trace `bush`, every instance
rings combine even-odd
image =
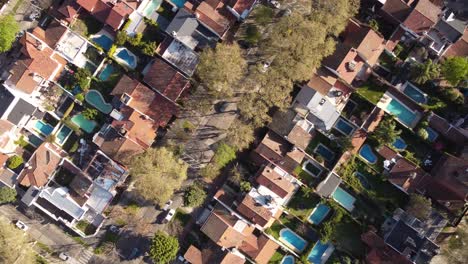
[[[142,43],[142,37],[143,37],[142,33],[137,33],[135,36],[127,38],[127,42],[131,45],[135,47],[139,47]]]
[[[246,41],[250,43],[251,44],[257,44],[257,43],[260,39],[261,35],[256,25],[248,25],[246,29]]]
[[[379,32],[379,26],[378,22],[374,19],[372,19],[369,21],[369,25],[371,28],[372,29],[377,32],[378,30]]]
[[[76,95],[75,94],[75,99],[81,102],[83,102],[85,98],[83,94],[84,93],[80,93]]]
[[[234,149],[230,146],[224,143],[222,143],[218,148],[215,153],[214,160],[216,164],[219,168],[221,168],[225,166],[230,162],[236,158],[236,154]]]
[[[240,184],[240,187],[241,191],[246,193],[250,191],[252,187],[251,186],[250,182],[246,181],[242,181]]]
[[[150,56],[154,56],[156,54],[156,50],[158,46],[158,43],[156,42],[147,42],[142,45],[142,50],[141,50],[143,54]]]
[[[402,45],[398,44],[397,44],[394,49],[393,52],[395,55],[395,56],[399,56],[399,55],[404,49],[404,47]]]
[[[179,243],[177,238],[168,235],[160,231],[158,231],[155,235],[152,241],[149,254],[152,260],[156,263],[164,264],[169,263],[176,258],[177,254],[179,250]]]
[[[25,140],[23,135],[21,135],[19,139],[16,141],[14,141],[15,144],[23,148],[24,148],[30,144]]]
[[[19,167],[24,161],[22,157],[17,155],[15,155],[11,157],[7,160],[7,166],[8,168],[13,170]]]
[[[116,51],[117,47],[114,43],[109,50],[107,54],[109,57],[112,57]]]
[[[88,120],[94,120],[96,117],[98,113],[97,109],[90,108],[86,108],[82,113],[83,117]]]
[[[185,193],[184,200],[185,205],[189,207],[197,207],[204,203],[205,198],[206,200],[207,195],[204,189],[199,184],[195,184],[190,186],[187,192]]]
[[[420,137],[424,140],[427,140],[429,138],[429,134],[426,129],[422,128],[420,128],[417,133],[419,137]]]
[[[89,86],[91,79],[92,74],[91,73],[88,69],[82,68],[80,68],[75,72],[74,77],[74,78],[76,82],[81,88],[82,90],[86,90],[90,87]]]
[[[122,31],[119,31],[116,36],[114,44],[118,46],[120,46],[124,45],[127,40],[128,36],[127,36],[126,32]]]
[[[0,204],[15,202],[17,194],[16,190],[5,186],[1,187],[0,188]]]

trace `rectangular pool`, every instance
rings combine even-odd
[[[316,153],[322,156],[325,160],[330,161],[332,161],[335,155],[336,154],[324,145],[320,143],[316,148],[314,151],[314,153]]]
[[[60,145],[63,145],[66,140],[71,133],[72,133],[72,129],[66,126],[62,126],[62,127],[57,134],[56,138],[56,142]]]
[[[427,96],[421,91],[413,85],[410,83],[408,81],[403,91],[403,93],[409,97],[414,101],[417,103],[424,104],[428,103],[427,102]]]
[[[316,225],[320,224],[323,221],[330,211],[330,207],[324,204],[318,204],[313,210],[311,214],[308,219],[309,222]]]
[[[41,120],[39,120],[35,122],[34,126],[39,132],[45,136],[47,136],[51,134],[54,129],[55,128],[48,124],[47,124]]]
[[[355,128],[354,126],[349,123],[349,122],[342,118],[339,118],[334,127],[340,132],[346,136],[348,136],[352,134],[354,132]]]
[[[282,228],[279,233],[280,237],[279,239],[295,251],[299,253],[303,251],[307,245],[307,241],[306,241],[294,232],[288,228]]]
[[[338,187],[332,195],[333,199],[350,212],[354,209],[354,203],[356,199],[347,192],[340,187]]]
[[[401,103],[397,100],[392,98],[390,103],[387,105],[386,110],[397,117],[399,121],[406,125],[407,126],[412,128],[415,124],[414,123],[417,117],[416,113],[412,111],[406,106]]]
[[[307,259],[310,263],[317,264],[321,264],[325,261],[322,261],[324,253],[326,252],[330,245],[331,244],[325,243],[326,244],[323,243],[319,240],[314,246],[308,256]]]

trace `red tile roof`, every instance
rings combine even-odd
[[[386,13],[399,22],[402,22],[408,15],[411,11],[411,9],[406,3],[401,0],[386,0],[385,4],[384,5],[381,9],[382,11]]]
[[[66,22],[71,23],[77,15],[78,14],[78,10],[80,7],[75,0],[67,0],[62,3],[62,4],[58,9],[57,11],[62,15],[63,15],[63,18]]]
[[[411,30],[416,33],[420,33],[424,31],[428,31],[438,20],[438,16],[441,12],[440,8],[435,5],[427,0],[419,0],[415,7],[408,16],[403,22],[403,25]]]
[[[151,66],[149,70],[145,75],[143,80],[146,84],[155,89],[168,98],[173,101],[176,101],[185,89],[189,88],[189,81],[179,72],[163,60],[157,57],[154,62]]]
[[[107,17],[105,20],[105,23],[110,26],[115,30],[118,30],[119,28],[123,23],[126,17],[126,16],[121,14],[114,9],[116,8],[111,8]]]
[[[192,245],[190,245],[190,246],[187,250],[184,255],[185,260],[192,264],[203,264],[202,252],[199,249]]]
[[[293,192],[295,188],[294,184],[289,181],[277,173],[269,165],[262,170],[260,174],[256,179],[257,183],[266,187],[275,193],[282,198],[286,197]]]
[[[76,3],[80,5],[82,7],[89,12],[93,11],[96,5],[99,0],[76,0]]]
[[[232,8],[240,15],[242,15],[244,11],[249,10],[253,7],[254,3],[258,0],[233,0],[231,4]]]
[[[242,201],[237,207],[237,211],[247,219],[252,222],[260,226],[265,227],[269,222],[273,216],[270,210],[262,205],[257,203],[251,195],[246,195]]]
[[[203,0],[200,4],[195,11],[198,20],[207,26],[215,32],[222,38],[225,33],[230,27],[232,23],[235,19],[229,20],[229,15],[223,2],[218,2],[214,1],[212,2],[218,5],[214,6],[210,5],[211,4]],[[220,11],[224,11],[222,15]]]
[[[54,48],[61,38],[65,33],[67,31],[67,27],[66,27],[61,24],[57,20],[53,19],[51,23],[49,25],[46,30],[41,29],[43,28],[38,27],[34,28],[33,33],[33,34],[47,44],[49,47]]]
[[[365,260],[367,264],[376,264],[391,263],[408,264],[413,263],[407,259],[407,258],[400,254],[385,243],[383,239],[379,237],[374,231],[369,231],[361,235],[361,239],[370,249],[368,252]]]
[[[115,120],[112,122],[112,126],[119,129],[124,128],[127,132],[126,136],[134,141],[140,145],[144,149],[149,148],[153,143],[156,136],[156,131],[157,127],[154,127],[153,121],[146,118],[140,113],[129,107],[124,107],[119,110],[123,114],[124,118],[123,120]]]
[[[456,42],[452,45],[448,49],[443,56],[446,57],[455,56],[468,57],[468,31],[466,28],[462,37]]]
[[[251,235],[252,238],[248,240],[244,240],[239,249],[246,254],[258,264],[267,264],[280,246],[275,242],[263,234],[258,237],[253,236],[255,235]]]

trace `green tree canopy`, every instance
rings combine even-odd
[[[20,29],[18,24],[12,15],[6,15],[1,17],[0,18],[0,53],[5,52],[11,49],[12,45],[16,38],[16,35]]]
[[[196,75],[206,88],[210,94],[218,98],[223,97],[231,97],[238,89],[237,82],[244,76],[247,64],[242,55],[240,47],[236,44],[221,43],[217,45],[215,49],[206,48],[200,55],[200,61],[197,67]]]
[[[391,118],[388,117],[383,119],[377,128],[373,133],[373,135],[380,145],[388,145],[393,143],[401,133],[401,130],[397,130],[396,127],[396,122]]]
[[[5,219],[0,217],[0,263],[18,263],[33,264],[35,259],[35,255],[33,250],[28,242],[28,237],[24,233],[24,232],[16,228]]]
[[[7,167],[13,170],[19,167],[24,161],[22,157],[17,155],[13,155],[15,156],[11,156],[7,161]]]
[[[194,184],[189,187],[189,188],[185,194],[184,198],[184,202],[186,206],[193,207],[197,207],[201,205],[203,203],[207,196],[206,192],[200,184]]]
[[[154,263],[163,264],[169,263],[176,258],[179,247],[179,243],[176,237],[170,236],[160,231],[155,234],[155,235],[152,241],[149,254]]]
[[[137,192],[144,198],[154,202],[159,205],[163,205],[168,200],[169,200],[175,190],[180,188],[182,183],[187,177],[187,172],[188,166],[186,163],[174,156],[173,152],[165,148],[150,148],[143,153],[134,157],[130,163],[130,171],[135,180],[135,187]]]
[[[441,68],[441,72],[443,77],[452,85],[455,86],[459,84],[462,81],[468,78],[468,58],[466,57],[460,57],[456,56],[458,57],[450,57],[443,61]]]
[[[439,77],[440,75],[440,65],[436,63],[435,64],[432,60],[428,59],[423,63],[416,63],[412,66],[411,71],[411,73],[413,81],[419,84],[423,84],[427,82],[428,81],[433,80]]]
[[[410,194],[410,199],[408,204],[406,208],[406,212],[410,214],[423,221],[427,219],[432,209],[430,200],[421,195],[415,194]]]
[[[16,196],[17,194],[16,190],[5,186],[1,187],[0,188],[0,204],[13,202],[14,201],[16,200]]]
[[[253,127],[250,125],[245,123],[238,119],[235,119],[233,123],[231,124],[231,128],[227,130],[226,141],[227,144],[234,147],[237,150],[242,150],[248,147],[254,140],[254,134]]]

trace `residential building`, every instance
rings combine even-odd
[[[199,60],[199,56],[189,47],[180,41],[171,37],[166,37],[161,44],[157,47],[157,53],[165,60],[181,72],[190,78],[194,73],[195,69],[198,64]]]
[[[301,113],[301,109],[295,108],[297,109],[288,109],[285,111],[280,111],[276,112],[271,123],[267,126],[274,132],[283,137],[295,146],[303,150],[305,150],[314,136],[315,132],[313,124],[305,118]]]
[[[185,2],[185,9],[192,13],[196,16],[198,21],[210,30],[215,34],[221,39],[224,38],[226,33],[235,22],[237,19],[235,15],[226,7],[229,5],[225,4],[229,1],[223,0],[214,0],[212,1],[201,1],[198,5],[194,5],[190,2]]]
[[[99,0],[76,0],[76,2],[80,7],[88,12],[95,18],[99,21],[109,26],[116,31],[123,25],[125,21],[128,17],[134,10],[136,6],[125,1]]]
[[[0,153],[0,187],[1,187],[5,186],[10,188],[14,188],[17,182],[17,179],[18,175],[12,170],[7,167],[7,162],[9,158],[9,156],[8,155],[1,152]],[[1,127],[1,122],[0,125]]]
[[[255,0],[234,0],[236,1],[232,1],[228,2],[228,4],[227,9],[240,21],[245,20],[253,9],[256,4],[259,1]]]
[[[445,57],[456,56],[467,57],[468,55],[468,31],[466,28],[465,30],[462,37],[455,42],[454,44],[449,47],[443,55]]]
[[[328,176],[321,182],[318,185],[316,189],[316,193],[322,197],[328,198],[332,196],[332,195],[342,182],[342,180],[336,173],[332,172],[330,172]]]
[[[191,264],[209,264],[213,263],[228,264],[237,264],[237,263],[241,264],[245,263],[245,256],[240,253],[236,250],[232,252],[227,249],[220,249],[216,250],[208,249],[203,249],[201,250],[194,246],[195,245],[191,245],[184,254],[183,258]]]
[[[431,112],[428,118],[429,126],[433,129],[440,135],[457,146],[462,147],[468,142],[468,132],[457,124],[461,123],[458,121],[456,123],[452,124],[445,119],[432,112]]]
[[[365,232],[361,236],[361,240],[365,243],[368,248],[367,254],[365,260],[366,264],[396,263],[407,264],[414,263],[399,253],[390,246],[385,243],[385,241],[372,230]]]

